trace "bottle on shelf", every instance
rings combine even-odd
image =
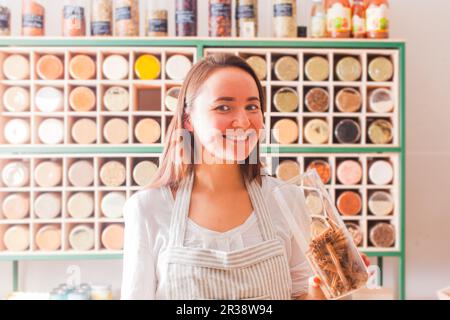
[[[22,30],[21,32],[23,36],[45,36],[45,8],[43,0],[22,0]]]
[[[333,38],[349,38],[351,34],[351,9],[349,0],[328,0],[327,5],[327,31],[329,36]]]
[[[258,33],[258,0],[236,0],[236,31],[238,37],[245,37],[247,38],[252,37],[256,37]]]
[[[162,0],[147,0],[147,13],[146,24],[147,36],[156,37],[164,37],[168,35],[168,10],[167,6],[168,6],[167,2]]]
[[[62,32],[63,36],[67,37],[78,36],[86,36],[86,21],[85,12],[86,14],[85,0],[64,0],[63,6],[62,19]]]
[[[368,0],[366,8],[366,21],[367,37],[374,39],[381,39],[389,37],[389,17],[388,13],[389,9],[389,4],[388,0]]]
[[[10,36],[11,34],[11,13],[10,8],[8,5],[8,1],[6,0],[0,0],[0,36]]]
[[[121,37],[130,37],[139,36],[139,0],[114,0],[114,35]]]
[[[273,36],[278,38],[282,38],[287,37],[293,38],[297,37],[297,7],[296,0],[272,0],[273,24]]]
[[[175,16],[176,36],[197,36],[197,0],[175,0]]]
[[[91,5],[91,36],[112,36],[113,31],[112,24],[112,11],[113,13],[112,4],[112,0],[92,0]]]
[[[232,34],[232,16],[231,12],[232,8],[232,0],[209,0],[209,18],[208,16],[209,36],[212,37],[230,37]]]
[[[366,36],[366,19],[364,1],[362,0],[353,0],[352,11],[352,37],[355,38],[365,38]]]
[[[325,8],[324,4],[324,0],[313,0],[313,5],[312,7],[310,21],[311,37],[316,38],[323,38],[327,36],[327,21]]]

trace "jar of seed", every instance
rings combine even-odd
[[[11,13],[7,0],[1,0],[0,3],[0,36],[9,36],[11,33],[11,24],[10,26],[11,18]]]
[[[117,36],[126,37],[139,36],[139,0],[114,0],[114,35]]]
[[[197,36],[197,0],[175,0],[175,16],[176,36]]]
[[[112,18],[113,14],[112,5],[112,0],[91,0],[91,36],[112,36]]]
[[[295,0],[273,0],[273,37],[297,37],[297,20],[296,22],[297,14],[297,8]]]
[[[230,37],[232,30],[232,17],[231,13],[232,5],[232,0],[209,0],[209,37]]]
[[[236,5],[236,25],[237,35],[240,37],[256,37],[258,33],[258,0],[237,0]]]
[[[167,2],[160,0],[148,0],[147,5],[147,15],[146,24],[147,36],[158,37],[163,37],[168,35],[168,17]]]

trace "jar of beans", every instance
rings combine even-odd
[[[232,17],[231,13],[232,7],[232,0],[209,0],[209,37],[227,37],[231,36],[232,28]]]
[[[175,0],[175,16],[176,36],[197,36],[197,0]]]

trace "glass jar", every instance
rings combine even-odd
[[[90,293],[91,295],[91,299],[94,300],[112,300],[113,298],[112,290],[111,289],[111,285],[93,285],[92,284]]]
[[[112,18],[113,14],[112,5],[112,0],[91,0],[91,36],[112,36]]]
[[[197,0],[175,0],[175,16],[176,36],[197,36]]]
[[[43,0],[22,0],[22,36],[45,36],[45,9]]]
[[[367,22],[366,20],[367,34],[368,38],[376,39],[389,38],[389,4],[388,0],[369,0],[367,4],[366,13]]]
[[[349,38],[351,34],[351,9],[349,0],[329,0],[327,7],[327,31],[329,36],[333,38]]]
[[[365,38],[366,36],[366,18],[364,4],[363,0],[355,0],[353,1],[352,10],[352,34],[353,38]]]
[[[139,36],[139,0],[114,0],[114,36],[125,37]]]
[[[297,8],[295,0],[273,0],[273,37],[297,37],[297,24],[296,20],[297,16]]]
[[[245,37],[249,38],[252,37],[256,37],[258,33],[258,0],[237,0],[236,5],[236,28],[238,37]]]
[[[147,13],[146,24],[147,36],[158,37],[163,37],[168,35],[168,15],[167,2],[160,0],[148,0],[147,5]]]
[[[230,37],[232,30],[232,17],[231,13],[232,5],[232,0],[209,0],[209,20],[208,18],[209,26],[209,37]]]
[[[326,37],[327,33],[327,28],[326,13],[324,4],[323,0],[313,0],[313,6],[311,12],[310,22],[311,36],[314,38],[322,38]]]
[[[6,0],[1,0],[0,3],[0,36],[10,36],[11,34],[11,13],[10,9],[8,5],[8,1]]]
[[[63,36],[85,36],[86,34],[85,1],[83,0],[64,0],[62,18],[62,32]]]

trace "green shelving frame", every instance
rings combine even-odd
[[[206,48],[286,48],[333,49],[393,49],[398,50],[399,58],[399,145],[394,147],[350,147],[316,147],[299,145],[295,147],[277,147],[275,152],[280,153],[372,153],[376,154],[393,153],[399,155],[400,165],[399,179],[400,201],[399,251],[369,251],[365,253],[370,257],[375,257],[383,275],[383,258],[388,257],[398,258],[398,295],[399,299],[405,299],[405,181],[405,108],[406,101],[405,84],[405,55],[406,45],[404,41],[398,40],[383,40],[379,41],[363,40],[343,40],[327,39],[323,40],[301,39],[285,39],[287,40],[261,38],[252,40],[232,38],[228,39],[208,38],[97,38],[32,38],[22,37],[12,38],[2,37],[0,41],[0,47],[196,47],[197,59],[202,57]],[[127,146],[119,147],[47,147],[43,146],[7,147],[0,148],[0,154],[45,154],[60,153],[68,154],[93,153],[115,153],[119,152],[159,154],[162,150],[162,145],[146,147]],[[36,254],[30,255],[22,254],[0,255],[0,261],[12,261],[13,275],[13,290],[17,290],[19,286],[19,262],[26,260],[88,260],[121,259],[123,254],[116,253],[75,254],[59,253],[55,254]],[[272,148],[263,146],[261,152],[270,153]]]

